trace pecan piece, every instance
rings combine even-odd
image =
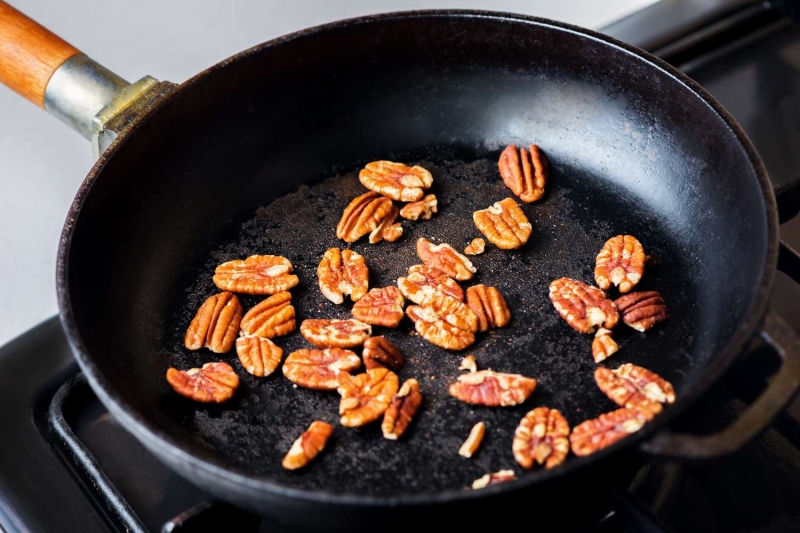
[[[485,426],[483,422],[479,422],[473,426],[468,437],[459,449],[459,455],[466,458],[471,458],[479,448],[485,435]]]
[[[267,338],[255,336],[242,336],[237,339],[236,344],[236,349],[238,357],[242,365],[249,373],[258,377],[266,377],[273,373],[280,364],[283,354],[283,350]]]
[[[396,201],[413,202],[421,199],[424,194],[424,190],[430,187],[434,181],[430,172],[419,166],[409,167],[401,163],[386,161],[375,161],[368,164],[359,172],[359,180],[366,188],[379,193]]]
[[[484,253],[485,249],[485,243],[484,239],[480,238],[474,238],[467,247],[465,247],[464,253],[467,255],[478,255]]]
[[[399,213],[398,209],[394,205],[386,216],[370,234],[368,239],[371,244],[376,244],[386,239],[389,242],[394,242],[402,236],[403,230],[401,223],[394,223]]]
[[[466,403],[489,406],[513,406],[524,402],[535,389],[537,383],[535,379],[516,374],[498,373],[487,369],[473,373],[462,374],[455,383],[450,386],[449,391],[450,395]]]
[[[415,221],[419,219],[430,220],[434,214],[438,212],[438,202],[436,196],[432,194],[428,194],[421,200],[407,204],[400,210],[400,216],[406,219]]]
[[[363,362],[367,370],[374,368],[385,367],[397,372],[405,363],[405,358],[397,346],[385,337],[381,336],[368,338],[364,343],[364,347],[362,353]]]
[[[604,328],[599,328],[592,343],[592,350],[593,358],[596,363],[599,363],[606,359],[618,351],[619,347],[618,345],[611,336],[611,331]]]
[[[662,403],[672,403],[676,400],[674,390],[671,384],[652,371],[626,362],[614,371],[601,367],[597,368],[595,372],[595,380],[598,386],[609,398],[620,406],[641,411],[649,419],[662,411]]]
[[[564,320],[579,333],[593,333],[599,325],[611,330],[617,323],[619,317],[617,309],[613,302],[609,300],[601,290],[577,280],[566,278],[560,278],[550,283],[549,294],[552,303]]]
[[[252,335],[269,338],[290,334],[296,329],[295,310],[291,303],[291,294],[287,292],[279,292],[256,305],[245,314],[241,322],[241,328],[244,335]]]
[[[409,379],[403,383],[398,392],[394,395],[388,408],[386,409],[381,427],[385,439],[396,440],[404,433],[417,411],[422,402],[422,397],[417,380],[413,379]]]
[[[505,327],[510,321],[511,315],[505,300],[499,290],[494,287],[490,287],[480,284],[468,288],[466,292],[466,301],[467,305],[478,318],[478,331],[483,332],[493,328]]]
[[[314,421],[310,426],[294,443],[282,461],[282,466],[288,470],[293,470],[301,468],[308,464],[312,460],[323,450],[334,429],[332,425],[319,421]]]
[[[181,371],[174,368],[169,368],[166,374],[167,381],[178,394],[202,403],[221,403],[231,398],[234,392],[239,387],[239,379],[231,366],[224,362],[205,363],[201,368],[193,368],[187,371]]]
[[[334,347],[349,348],[359,346],[371,335],[371,326],[355,319],[340,320],[336,319],[305,319],[300,327],[301,333],[312,345],[319,347]]]
[[[438,269],[443,272],[448,276],[456,280],[462,281],[471,279],[477,270],[472,264],[468,258],[456,251],[453,247],[445,243],[435,245],[423,237],[417,240],[416,248],[418,256],[425,264]]]
[[[399,289],[393,286],[382,288],[376,288],[369,291],[366,296],[353,305],[351,312],[355,318],[368,324],[394,328],[398,326],[404,315],[404,308],[405,300]]]
[[[464,301],[464,292],[457,282],[438,269],[427,265],[413,265],[408,270],[408,276],[398,278],[397,284],[403,294],[410,300],[418,304],[426,297],[436,292],[441,292],[459,301]]]
[[[474,342],[478,326],[478,320],[474,313],[465,304],[442,293],[433,293],[422,300],[421,306],[409,306],[406,311],[410,319],[415,322],[415,329],[423,338],[440,347],[450,350],[462,350]]]
[[[291,382],[306,388],[318,390],[335,390],[338,386],[338,379],[341,374],[356,370],[362,365],[359,357],[352,351],[339,348],[329,348],[324,350],[308,349],[302,349],[292,353],[286,359],[282,368],[283,373]]]
[[[664,320],[668,317],[667,307],[663,299],[657,291],[649,291],[645,292],[637,292],[628,294],[617,299],[615,303],[622,316],[623,322],[638,331],[643,332],[653,327],[655,324]]]
[[[622,408],[611,412],[602,414],[598,418],[585,421],[574,428],[569,438],[572,451],[576,456],[587,456],[609,446],[642,428],[648,419],[647,415],[633,409]]]
[[[506,198],[485,209],[473,212],[473,221],[480,232],[491,242],[501,249],[509,250],[519,248],[527,242],[532,232],[532,226],[519,205],[511,198]]]
[[[596,259],[595,278],[597,284],[601,289],[608,290],[612,284],[618,287],[621,293],[627,293],[639,282],[642,276],[646,257],[641,243],[634,237],[630,235],[619,235],[608,240],[604,245]]]
[[[524,468],[529,469],[536,463],[540,465],[544,464],[545,468],[549,469],[564,463],[570,448],[568,437],[571,432],[568,423],[564,417],[558,410],[545,407],[538,407],[527,413],[516,428],[512,445],[512,452],[517,462]]]
[[[396,374],[385,368],[375,368],[354,377],[348,374],[340,374],[338,391],[341,396],[339,410],[342,425],[348,427],[358,427],[377,420],[386,411],[394,396],[398,391],[398,378]]]
[[[461,370],[466,370],[472,373],[477,372],[477,365],[474,355],[469,355],[463,358],[458,369]]]
[[[269,295],[288,290],[295,286],[299,283],[299,278],[291,273],[293,268],[291,263],[285,257],[269,255],[255,255],[243,260],[235,260],[226,262],[218,266],[213,277],[214,284],[222,290],[246,294],[263,295]]]
[[[531,144],[528,151],[523,147],[518,150],[516,146],[511,144],[502,152],[498,164],[500,173],[504,182],[509,189],[524,202],[529,203],[539,200],[544,194],[544,189],[548,180],[548,162],[536,144]]]
[[[355,198],[345,209],[341,219],[337,226],[336,237],[349,243],[354,242],[373,231],[391,212],[394,207],[391,200],[375,192],[369,192]]]
[[[349,249],[330,248],[325,253],[317,268],[317,273],[320,289],[325,298],[336,304],[341,304],[344,300],[344,295],[349,295],[352,301],[356,302],[367,293],[369,272],[363,256]]]
[[[517,479],[513,471],[511,470],[502,470],[495,473],[487,474],[476,480],[472,484],[472,489],[475,490],[482,489],[492,485],[510,481]]]
[[[388,242],[394,242],[402,236],[403,232],[403,226],[399,223],[394,223],[384,228],[382,232],[382,238]]]
[[[198,310],[185,334],[185,347],[190,350],[198,350],[207,346],[213,353],[225,353],[231,349],[236,339],[242,318],[243,308],[237,296],[229,292],[225,292],[209,297]]]

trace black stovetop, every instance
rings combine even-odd
[[[20,531],[62,532],[153,531],[286,531],[282,527],[215,500],[168,470],[112,419],[86,383],[73,360],[57,318],[51,318],[0,349],[0,418],[3,428],[0,443],[0,528],[9,533]],[[661,2],[606,29],[607,33],[644,47],[680,67],[718,98],[742,125],[758,149],[776,187],[800,178],[800,29],[764,4],[747,0],[676,1]],[[609,514],[591,531],[640,531],[769,532],[800,531],[800,401],[795,401],[758,439],[733,456],[704,464],[644,463],[636,478],[608,497]],[[748,372],[736,367],[676,429],[703,433],[726,426],[762,389],[771,359],[758,352],[747,359]],[[800,286],[780,272],[772,297],[772,308],[800,331]],[[800,216],[781,225],[782,239],[800,249]],[[764,373],[753,373],[753,358],[763,361]]]

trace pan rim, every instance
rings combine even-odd
[[[690,405],[742,354],[764,318],[776,271],[778,250],[778,217],[774,191],[763,163],[747,135],[732,116],[701,86],[674,67],[640,49],[595,31],[543,18],[511,13],[477,10],[446,9],[404,11],[350,18],[297,31],[262,43],[236,54],[197,74],[160,99],[149,111],[136,119],[99,158],[81,185],[67,215],[58,248],[56,280],[60,319],[76,359],[98,397],[120,423],[148,448],[184,475],[191,470],[207,483],[212,481],[242,495],[247,491],[258,491],[261,497],[279,497],[321,504],[368,507],[429,505],[467,500],[509,492],[568,476],[580,469],[601,461],[627,448],[633,449],[665,428]],[[191,453],[183,449],[180,442],[118,397],[88,352],[75,320],[67,283],[69,252],[74,230],[85,200],[108,162],[140,125],[178,95],[187,91],[213,73],[237,62],[288,42],[330,30],[370,23],[411,18],[481,18],[547,28],[574,34],[627,53],[670,76],[701,100],[722,120],[735,136],[750,162],[761,190],[767,219],[767,243],[766,258],[751,306],[734,334],[717,352],[695,382],[694,387],[655,420],[636,433],[591,456],[574,458],[554,470],[537,469],[523,472],[517,480],[474,491],[451,489],[430,493],[381,496],[346,494],[289,487],[263,477],[248,474],[243,468],[223,465],[221,461]],[[254,500],[252,492],[248,492],[247,499]]]

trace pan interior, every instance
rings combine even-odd
[[[632,362],[650,368],[675,383],[679,396],[697,386],[705,368],[746,317],[765,266],[767,225],[761,193],[746,152],[713,109],[669,75],[625,51],[555,26],[497,17],[447,17],[430,15],[390,18],[314,32],[248,53],[191,81],[117,148],[86,193],[67,258],[67,286],[76,327],[98,373],[133,414],[192,454],[235,472],[286,486],[340,494],[393,496],[461,488],[487,472],[516,467],[511,454],[512,432],[527,409],[542,405],[560,409],[572,425],[615,408],[594,386],[591,338],[572,331],[556,314],[547,297],[549,281],[565,275],[591,282],[594,258],[607,238],[622,233],[636,234],[655,261],[638,288],[661,291],[670,309],[670,320],[644,335],[621,326],[614,335],[622,348],[606,366]],[[499,287],[514,316],[510,327],[480,335],[477,343],[462,354],[444,352],[413,335],[407,320],[396,330],[374,329],[397,343],[409,359],[399,377],[419,379],[426,400],[418,419],[400,443],[383,440],[377,425],[355,430],[338,427],[327,450],[309,469],[288,474],[279,466],[282,455],[312,420],[337,421],[338,395],[293,388],[280,373],[261,380],[246,373],[233,355],[189,352],[182,345],[183,334],[198,305],[216,291],[210,279],[218,263],[255,254],[286,255],[302,280],[292,294],[299,318],[348,316],[350,305],[336,306],[320,296],[314,271],[324,250],[345,244],[335,239],[335,226],[348,200],[363,192],[356,171],[371,159],[391,159],[424,166],[433,172],[440,213],[430,221],[404,222],[405,235],[396,243],[351,245],[368,260],[371,287],[388,286],[416,262],[414,243],[421,235],[462,249],[477,233],[471,212],[511,195],[499,179],[496,163],[501,148],[510,143],[539,143],[551,161],[551,184],[542,202],[522,206],[535,228],[529,244],[511,253],[490,246],[474,260],[479,272],[471,282]],[[463,354],[474,353],[480,367],[525,374],[539,379],[539,388],[525,405],[506,409],[473,408],[446,395]],[[167,367],[191,368],[216,359],[230,362],[243,380],[234,400],[221,406],[200,406],[176,396],[163,379]],[[466,461],[455,453],[473,424],[487,423],[486,443],[474,459]],[[276,340],[286,353],[307,345],[298,333]],[[246,309],[260,299],[244,297]]]

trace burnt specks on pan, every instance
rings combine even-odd
[[[473,280],[461,283],[463,290],[478,283],[499,288],[514,316],[509,327],[478,334],[476,342],[462,353],[443,351],[414,333],[414,325],[405,317],[397,329],[373,328],[373,335],[386,336],[407,358],[399,373],[401,380],[418,379],[425,402],[398,443],[384,439],[378,421],[361,430],[337,427],[326,451],[300,472],[286,472],[279,463],[291,444],[322,413],[330,413],[327,423],[338,420],[339,394],[307,391],[284,377],[281,366],[268,378],[254,377],[242,368],[233,350],[225,356],[243,383],[232,398],[214,411],[178,396],[164,383],[167,393],[174,398],[175,416],[194,420],[193,433],[209,445],[225,450],[275,449],[274,459],[268,462],[249,452],[233,458],[240,466],[282,484],[306,490],[327,490],[336,482],[358,494],[395,495],[397,483],[419,492],[465,486],[482,475],[509,467],[521,473],[509,450],[517,423],[527,410],[543,405],[559,410],[573,427],[614,407],[593,380],[596,366],[590,354],[591,337],[571,331],[554,310],[547,293],[548,283],[562,275],[591,282],[595,256],[609,236],[631,233],[646,244],[648,253],[671,259],[648,271],[635,291],[658,289],[668,300],[671,318],[642,335],[622,324],[613,331],[622,349],[608,361],[613,369],[627,361],[623,354],[637,354],[635,362],[658,373],[678,387],[684,382],[670,368],[685,368],[694,332],[695,294],[682,250],[665,239],[670,231],[623,196],[597,188],[582,175],[571,174],[553,157],[551,170],[553,179],[542,202],[520,205],[536,231],[520,250],[503,251],[488,243],[484,254],[469,257],[478,270]],[[324,177],[340,175],[294,191],[266,205],[251,218],[211,243],[198,264],[190,264],[175,286],[174,315],[165,322],[168,353],[163,365],[185,370],[216,359],[209,351],[191,352],[182,347],[186,328],[205,299],[219,291],[208,277],[220,263],[266,253],[287,256],[301,282],[290,290],[298,327],[306,318],[352,318],[350,301],[338,306],[323,297],[315,274],[323,253],[329,248],[346,246],[333,231],[349,201],[366,192],[357,175],[367,160],[342,168],[325,169]],[[367,259],[370,287],[388,287],[407,274],[409,266],[421,263],[414,248],[418,237],[449,243],[462,253],[464,246],[479,235],[471,219],[474,212],[511,195],[496,170],[499,151],[481,153],[438,146],[429,152],[385,155],[388,159],[424,166],[436,177],[427,193],[438,196],[438,213],[429,220],[403,221],[406,235],[395,243],[368,244],[366,236],[349,247]],[[459,363],[465,354],[475,355],[480,368],[541,378],[542,384],[525,405],[508,409],[477,406],[478,418],[440,416],[445,405],[468,411],[474,408],[449,396],[448,389],[459,373]],[[477,420],[484,420],[489,434],[471,461],[458,456],[457,450]],[[272,339],[288,354],[313,347],[297,332]],[[340,475],[347,457],[357,458],[364,474],[344,481]],[[452,445],[420,443],[422,434],[454,435]],[[246,312],[267,297],[238,295]],[[475,460],[490,466],[467,474],[463,469]],[[272,425],[252,423],[265,417],[264,406],[269,406]],[[387,465],[387,456],[403,462],[402,472]],[[365,447],[361,434],[367,431],[376,438]],[[281,440],[274,433],[274,424],[287,429]],[[425,459],[409,452],[419,446],[425,451]],[[614,288],[608,293],[613,299],[619,295]],[[232,430],[247,426],[247,433]]]

